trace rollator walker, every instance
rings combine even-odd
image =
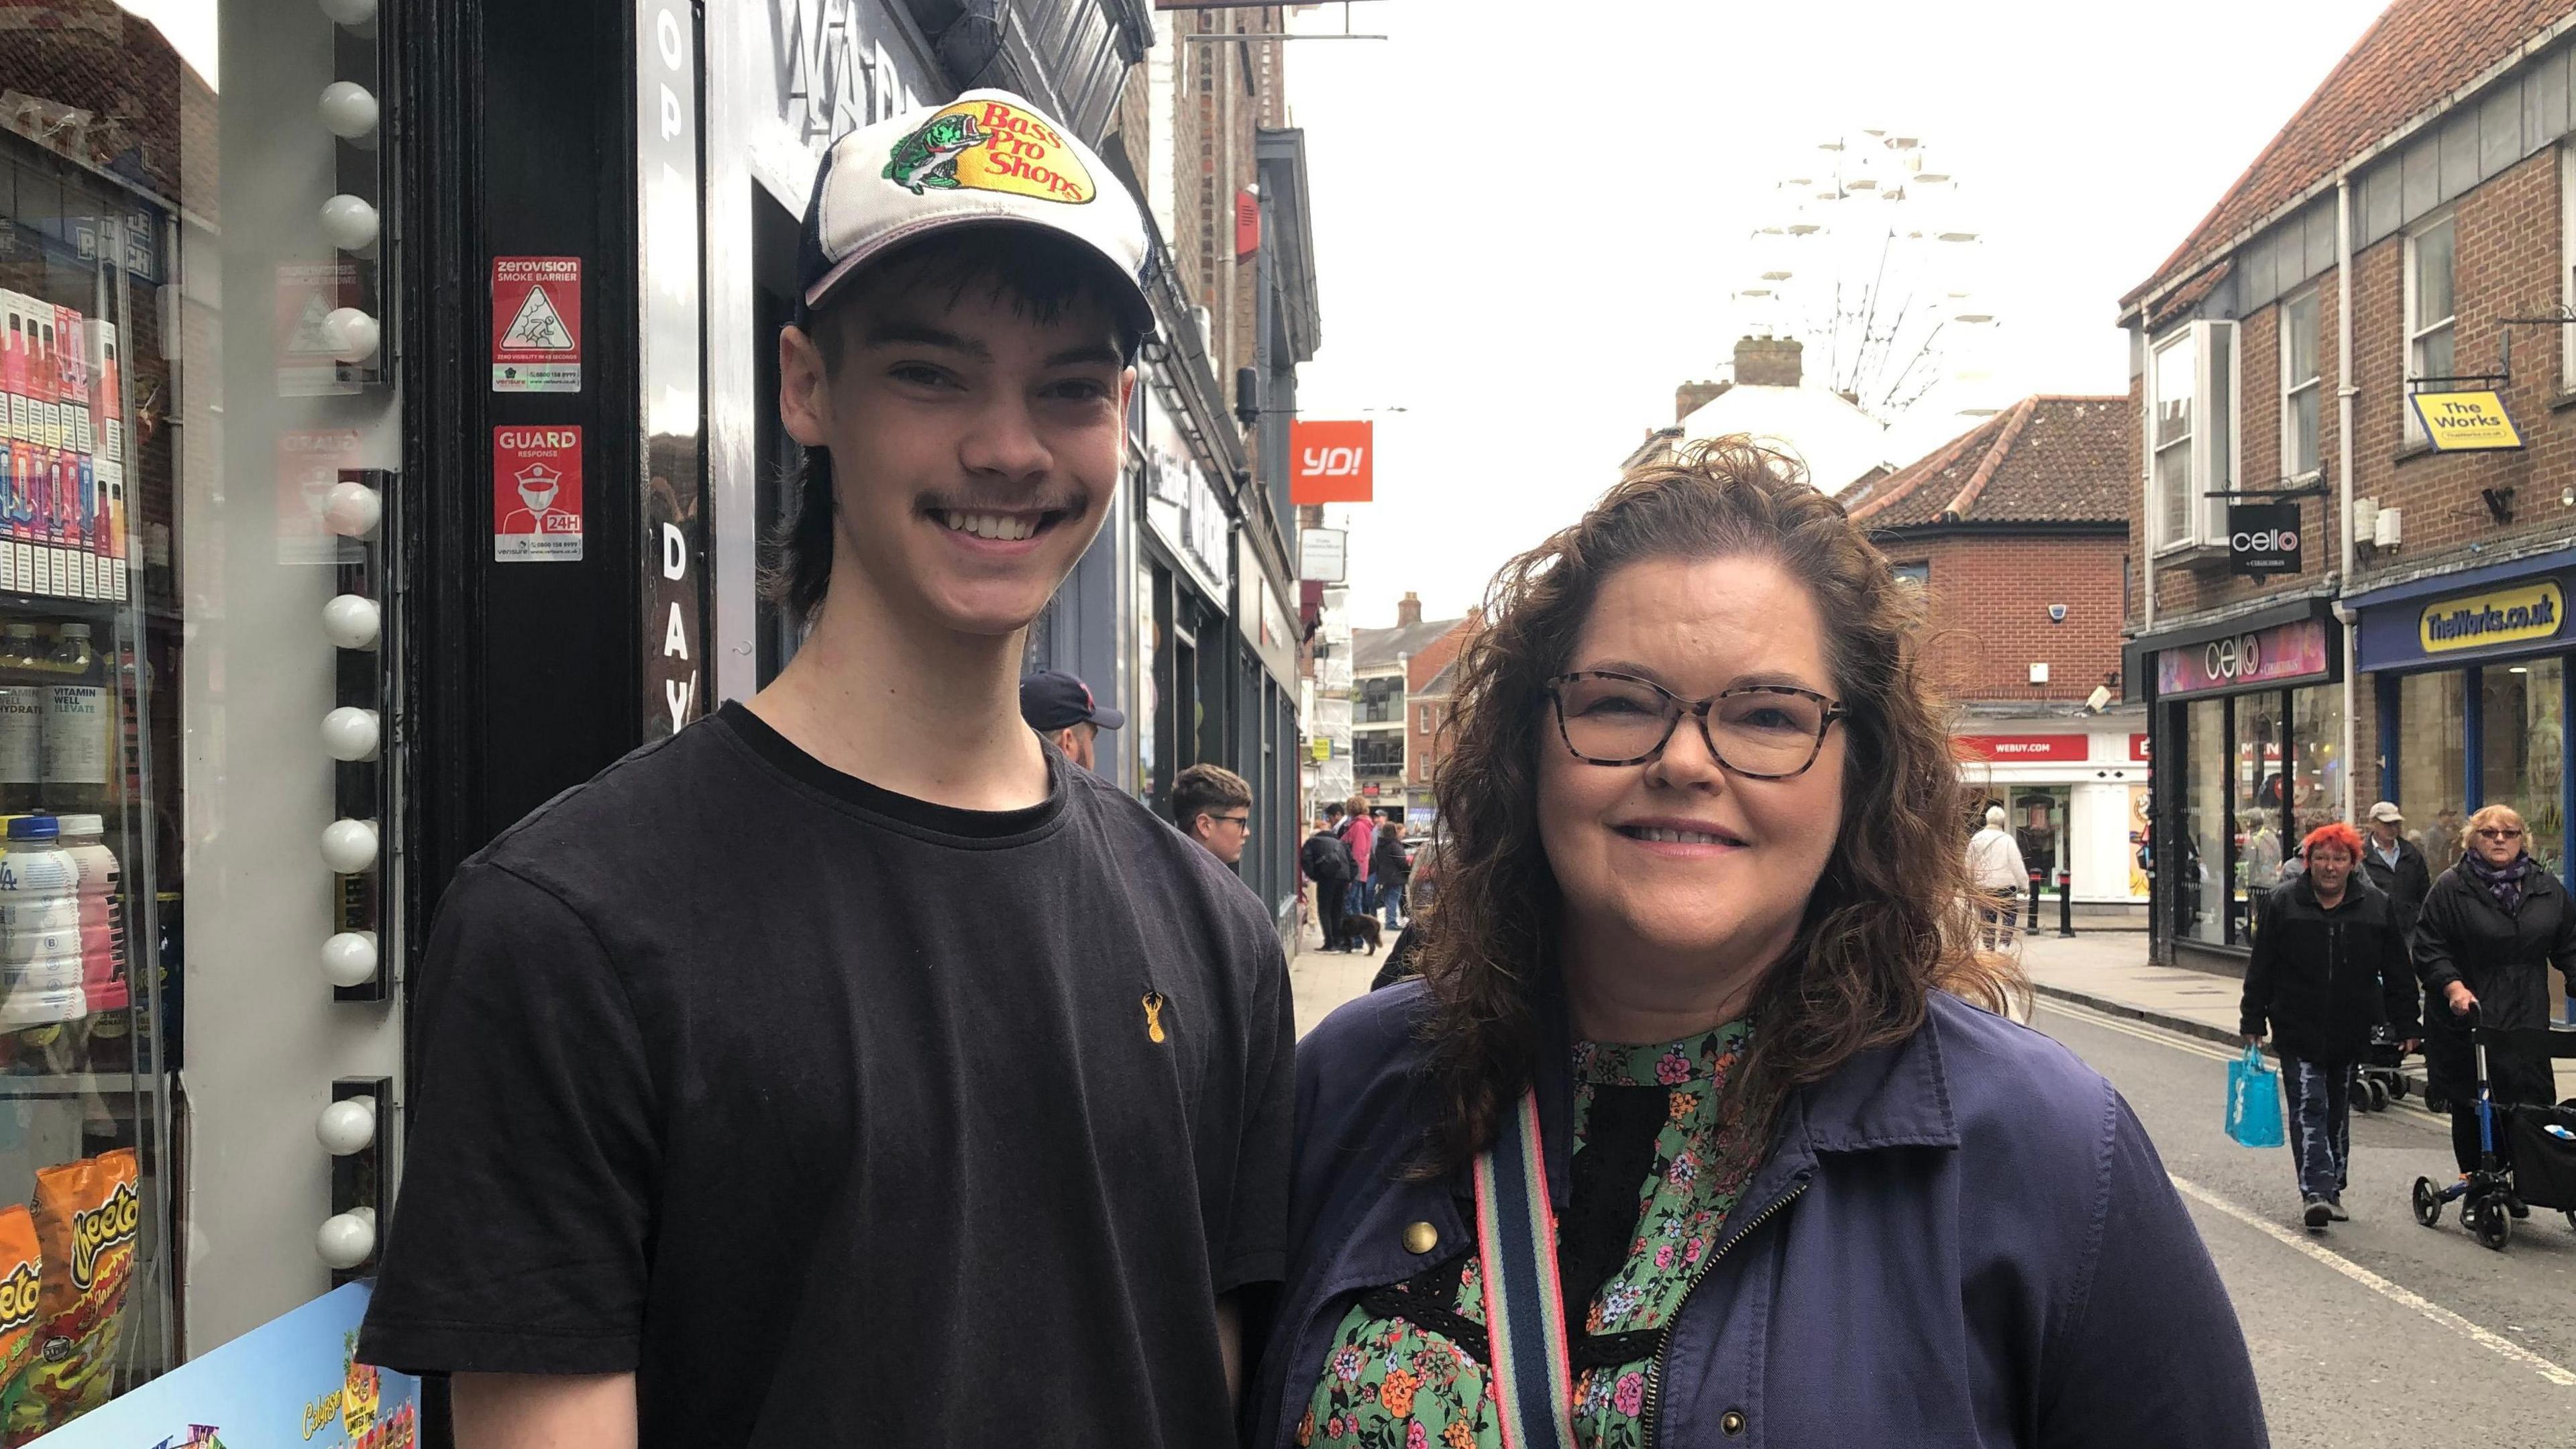
[[[2549,1060],[2576,1060],[2576,1032],[2538,1028],[2499,1030],[2480,1026],[2474,1007],[2470,1017],[2480,1149],[2479,1168],[2447,1187],[2437,1187],[2429,1178],[2417,1177],[2412,1190],[2413,1216],[2425,1227],[2437,1226],[2444,1204],[2460,1199],[2462,1223],[2484,1247],[2501,1252],[2510,1238],[2510,1203],[2564,1212],[2570,1228],[2576,1230],[2576,1098],[2555,1106],[2493,1103],[2488,1064],[2488,1046],[2515,1043],[2544,1047]]]

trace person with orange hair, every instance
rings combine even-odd
[[[2249,1045],[2272,1039],[2278,1052],[2304,1225],[2312,1234],[2348,1217],[2340,1200],[2348,1178],[2350,1093],[2356,1063],[2368,1048],[2374,1028],[2392,1025],[2401,1039],[2416,1037],[2414,975],[2395,903],[2359,873],[2363,847],[2357,832],[2340,821],[2315,828],[2301,844],[2305,872],[2265,897],[2241,1000],[2241,1029]]]

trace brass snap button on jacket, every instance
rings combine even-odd
[[[1408,1252],[1418,1255],[1427,1253],[1438,1245],[1439,1237],[1437,1229],[1427,1221],[1415,1221],[1403,1230],[1402,1241]]]
[[[1722,1432],[1729,1437],[1736,1437],[1743,1434],[1747,1425],[1746,1417],[1741,1411],[1730,1409],[1723,1414],[1720,1421]]]

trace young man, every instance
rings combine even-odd
[[[2318,827],[2301,843],[2307,866],[2299,876],[2260,897],[2259,920],[2242,994],[2239,1022],[2246,1042],[2259,1045],[2270,1035],[2277,1045],[2304,1225],[2312,1234],[2348,1217],[2340,1200],[2349,1167],[2349,1096],[2355,1065],[2370,1043],[2373,1027],[2388,1023],[2404,1038],[2415,1037],[2414,974],[2390,898],[2357,879],[2363,844],[2350,826],[2337,822]]]
[[[1248,840],[1253,798],[1249,783],[1235,773],[1213,764],[1198,764],[1185,769],[1175,781],[1172,794],[1172,815],[1183,832],[1230,868],[1238,865]]]
[[[1048,670],[1032,674],[1021,680],[1019,697],[1022,719],[1084,770],[1096,769],[1096,738],[1101,731],[1122,729],[1126,719],[1122,711],[1097,704],[1087,683],[1067,672]]]
[[[1324,819],[1300,849],[1300,868],[1313,886],[1314,911],[1322,929],[1324,951],[1338,951],[1346,948],[1341,924],[1346,912],[1346,901],[1355,865],[1341,836],[1342,806],[1327,805]]]
[[[539,810],[461,869],[442,906],[420,982],[423,1053],[405,1176],[359,1357],[406,1370],[451,1373],[460,1448],[988,1444],[1043,1439],[1195,1448],[1232,1441],[1242,1334],[1237,1298],[1281,1274],[1293,1025],[1276,935],[1240,881],[1028,730],[1014,707],[1025,633],[1117,501],[1148,246],[1135,203],[1084,145],[1017,96],[983,91],[846,135],[827,154],[805,225],[799,319],[779,336],[782,422],[811,460],[778,580],[808,629],[791,667],[754,699],[635,754]]]

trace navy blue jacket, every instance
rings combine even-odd
[[[2243,1449],[2268,1444],[2248,1354],[2228,1295],[2142,1127],[2111,1085],[2049,1038],[1937,993],[1926,1025],[1906,1042],[1865,1053],[1784,1103],[1773,1149],[1730,1217],[1725,1238],[1671,1330],[1650,1444],[1660,1449],[1847,1449],[1854,1445]],[[1288,1276],[1270,1346],[1246,1402],[1255,1449],[1288,1447],[1319,1377],[1332,1333],[1361,1290],[1410,1277],[1432,1258],[1407,1251],[1407,1226],[1427,1222],[1438,1236],[1428,1255],[1452,1254],[1472,1241],[1472,1208],[1463,1182],[1401,1181],[1431,1115],[1418,1030],[1428,1008],[1420,983],[1409,982],[1348,1003],[1300,1043]],[[1538,1082],[1551,1192],[1565,1209],[1571,1094],[1566,1051],[1545,1053]]]

